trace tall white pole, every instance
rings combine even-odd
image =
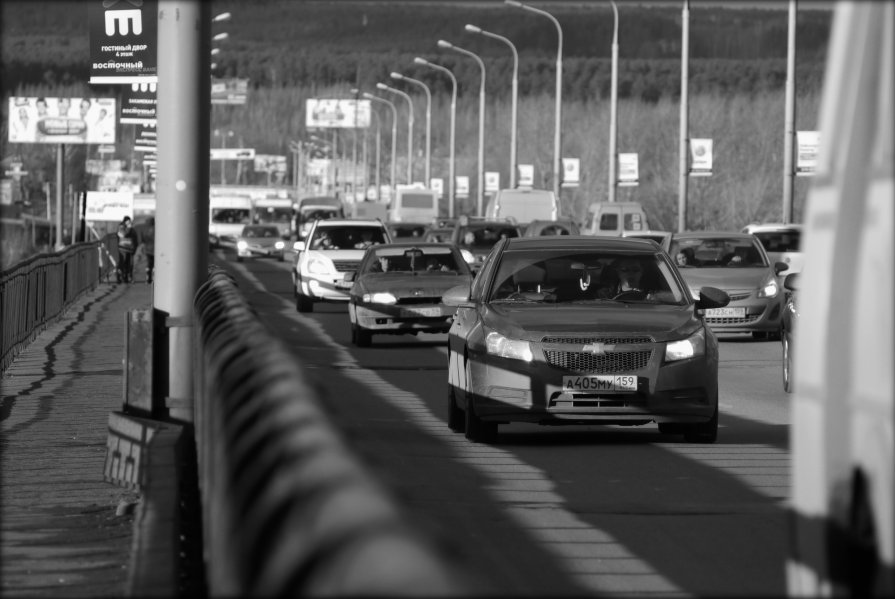
[[[391,170],[390,185],[393,192],[395,190],[396,182],[397,132],[397,109],[393,102],[369,93],[364,93],[364,97],[373,101],[386,104],[390,107],[393,115],[392,123],[391,146]]]
[[[407,185],[413,184],[412,174],[413,158],[413,137],[414,109],[412,99],[409,95],[402,91],[382,83],[378,83],[377,88],[383,90],[388,91],[401,96],[407,101],[409,109],[408,120],[407,167]]]
[[[797,0],[789,0],[787,68],[785,102],[784,171],[782,219],[784,224],[792,223],[793,215],[794,165],[793,167],[795,128],[795,72],[796,50],[796,26]]]
[[[449,189],[448,196],[449,218],[454,218],[455,210],[455,129],[457,93],[457,81],[452,71],[443,66],[428,61],[417,56],[413,61],[417,64],[421,64],[443,72],[448,75],[452,83],[452,91],[450,111],[449,167]]]
[[[679,188],[678,211],[678,232],[684,232],[687,228],[687,199],[689,147],[688,130],[688,72],[689,50],[689,0],[684,0],[682,14],[682,49],[680,123],[679,146]]]
[[[615,0],[610,2],[614,13],[614,23],[613,38],[611,50],[612,59],[611,68],[611,90],[609,166],[609,202],[615,202],[617,190],[617,101],[618,69],[618,12]]]
[[[562,86],[562,56],[563,36],[562,29],[557,19],[548,12],[522,3],[515,0],[504,0],[507,5],[524,9],[546,17],[555,25],[558,35],[558,44],[556,64],[556,92],[554,150],[553,186],[556,197],[560,199],[562,170],[561,159]]]
[[[423,88],[426,95],[426,151],[425,174],[425,184],[427,188],[431,185],[431,107],[432,103],[431,92],[428,86],[422,81],[393,72],[390,77],[400,80],[406,81]]]
[[[192,422],[193,402],[194,349],[193,300],[196,292],[207,277],[207,250],[210,135],[210,54],[211,4],[200,0],[160,0],[158,7],[158,161],[156,227],[156,277],[153,287],[153,307],[167,330],[167,389],[162,390],[169,417]]]
[[[517,115],[518,93],[518,53],[516,47],[508,38],[482,29],[468,23],[465,27],[466,31],[483,35],[503,42],[510,47],[513,57],[513,68],[511,88],[511,133],[510,156],[510,188],[516,188],[517,166]]]
[[[481,76],[479,98],[479,135],[478,156],[477,179],[477,215],[482,217],[483,213],[484,183],[484,129],[485,107],[485,91],[486,77],[485,66],[481,58],[476,54],[470,51],[452,44],[444,40],[438,40],[438,47],[450,49],[471,57],[478,63],[481,72]]]

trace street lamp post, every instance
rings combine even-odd
[[[352,129],[353,145],[353,149],[352,160],[353,164],[352,183],[352,192],[354,196],[353,201],[357,201],[357,177],[358,167],[357,148],[358,108],[358,97],[361,92],[358,88],[352,88],[350,91],[353,97],[354,105],[354,120]]]
[[[470,51],[452,44],[444,40],[439,40],[437,43],[439,47],[453,50],[471,57],[478,63],[481,73],[481,77],[479,99],[479,136],[478,159],[477,186],[477,215],[483,215],[484,179],[484,127],[485,105],[485,89],[486,75],[485,66],[481,58],[476,54]]]
[[[518,53],[516,47],[508,38],[482,29],[468,23],[465,27],[466,31],[473,33],[477,33],[506,43],[511,49],[513,56],[513,69],[511,95],[511,137],[510,160],[510,188],[516,188],[517,152],[517,112],[518,90]]]
[[[611,72],[611,91],[609,151],[609,202],[615,202],[617,189],[617,104],[618,56],[618,12],[615,0],[610,0],[614,15],[614,21],[613,38],[611,52],[612,57]]]
[[[381,200],[380,193],[380,160],[381,138],[381,121],[379,115],[376,111],[371,111],[371,115],[375,118],[376,124],[376,134],[375,167],[374,173],[375,181],[375,197],[377,202]]]
[[[516,0],[505,0],[505,4],[532,12],[546,17],[551,20],[557,29],[558,37],[558,45],[556,65],[556,91],[554,153],[553,183],[555,195],[559,199],[561,187],[561,136],[562,92],[562,56],[563,36],[561,26],[555,17],[549,13],[540,9],[526,5]]]
[[[407,184],[411,185],[413,181],[412,177],[413,147],[413,135],[414,111],[412,99],[407,93],[380,82],[376,84],[378,89],[387,91],[401,96],[407,101],[409,109],[408,122],[408,132],[407,155],[408,160],[407,171]]]
[[[396,187],[396,177],[397,123],[397,109],[393,102],[369,93],[364,93],[363,97],[372,101],[386,104],[391,108],[393,117],[392,125],[391,144],[391,160],[390,185],[393,193]]]
[[[426,153],[425,176],[425,182],[427,188],[431,185],[431,107],[432,103],[431,92],[428,86],[423,81],[408,77],[396,72],[392,72],[391,77],[397,80],[402,80],[422,87],[426,95]]]
[[[216,137],[221,136],[221,144],[222,149],[226,149],[227,145],[226,141],[227,137],[232,137],[236,134],[231,130],[223,131],[225,130],[215,129],[212,134]],[[222,157],[221,164],[220,181],[221,185],[225,185],[225,172],[226,158]]]
[[[448,195],[449,217],[453,219],[455,208],[455,128],[456,111],[457,89],[457,80],[453,73],[445,67],[428,61],[420,57],[414,57],[414,63],[427,66],[447,74],[451,80],[452,84],[452,91],[450,115],[449,167],[449,187]]]

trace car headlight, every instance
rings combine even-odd
[[[377,292],[375,293],[371,293],[363,294],[362,299],[363,303],[390,304],[394,304],[397,302],[397,298],[392,293],[386,292]]]
[[[667,343],[665,354],[665,361],[669,362],[692,358],[698,356],[705,355],[705,331],[701,329],[686,339]]]
[[[247,242],[243,240],[239,240],[237,243],[237,248],[241,250],[243,250],[247,249],[248,245],[248,243]]]
[[[464,260],[469,264],[471,264],[475,262],[475,256],[470,251],[465,249],[461,249],[461,254]]]
[[[489,354],[511,359],[516,359],[531,363],[533,357],[530,345],[527,341],[510,339],[492,330],[486,336],[486,347]]]
[[[333,263],[330,259],[324,256],[318,254],[309,257],[306,268],[308,273],[312,274],[321,275],[335,274],[337,272]]]
[[[277,241],[275,244],[275,249],[280,250],[286,249],[285,248],[285,242],[281,241]]]
[[[774,277],[771,277],[759,288],[758,297],[763,298],[771,298],[776,297],[779,291],[778,285]]]

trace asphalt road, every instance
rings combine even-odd
[[[715,445],[690,445],[677,436],[661,435],[655,425],[636,427],[581,426],[557,427],[517,424],[501,427],[501,440],[495,445],[470,444],[461,434],[451,433],[446,425],[446,335],[376,336],[370,349],[351,346],[346,306],[317,303],[312,314],[298,314],[293,304],[288,262],[253,261],[237,264],[227,257],[221,263],[236,275],[240,288],[273,332],[279,335],[313,376],[324,405],[361,457],[387,482],[420,525],[454,549],[498,595],[564,595],[785,596],[786,523],[784,509],[789,487],[789,397],[782,391],[779,342],[755,341],[743,334],[721,337],[721,410],[719,440]]]

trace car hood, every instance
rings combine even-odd
[[[409,273],[398,273],[394,274],[384,273],[364,275],[359,279],[351,291],[359,296],[365,293],[389,292],[399,298],[406,297],[441,297],[448,290],[459,285],[470,285],[471,277],[467,275],[453,275],[449,273],[428,273],[424,271],[413,275]]]
[[[696,289],[706,286],[715,287],[724,291],[735,290],[750,290],[758,288],[765,282],[772,271],[766,267],[754,268],[680,268],[680,272],[689,287]]]
[[[315,250],[307,250],[308,255],[318,254],[327,258],[333,261],[356,261],[358,262],[363,258],[365,251],[364,249],[332,249],[322,250],[319,249]]]
[[[546,335],[565,334],[647,334],[659,341],[682,338],[691,334],[700,326],[700,321],[695,317],[693,306],[662,306],[637,304],[556,306],[552,304],[493,304],[484,306],[482,318],[485,326],[511,337],[537,341]]]

